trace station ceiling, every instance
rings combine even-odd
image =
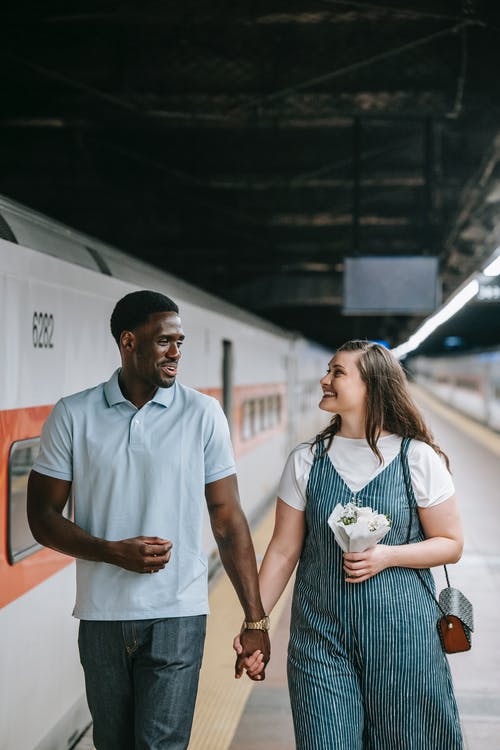
[[[500,9],[496,1],[422,0],[374,2],[339,0],[221,0],[70,2],[46,0],[42,3],[20,3],[0,12],[2,43],[0,51],[0,192],[69,225],[96,236],[258,314],[332,348],[348,338],[363,337],[399,344],[411,334],[428,313],[345,314],[344,283],[346,257],[438,258],[440,299],[446,301],[500,244]],[[428,340],[429,351],[441,351],[445,337],[461,336],[459,347],[500,345],[499,301],[493,293],[475,301]]]

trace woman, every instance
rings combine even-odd
[[[259,578],[264,611],[271,612],[299,560],[293,598],[288,659],[288,679],[297,750],[461,750],[463,744],[449,669],[437,632],[438,608],[427,587],[435,590],[429,567],[456,562],[462,554],[463,537],[446,455],[438,448],[409,394],[403,370],[392,354],[379,344],[358,340],[345,343],[335,354],[321,383],[323,394],[319,408],[334,414],[329,426],[312,441],[298,446],[289,456],[280,484],[274,532],[262,564]],[[361,553],[342,553],[327,522],[334,506],[350,502],[372,508],[391,517],[392,528],[379,544]],[[257,651],[244,664],[251,679],[261,678],[262,657]],[[410,470],[405,484],[405,465]],[[238,636],[234,648],[240,652]]]

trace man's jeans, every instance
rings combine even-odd
[[[87,699],[93,720],[93,740],[97,750],[186,750],[189,741],[206,630],[206,615],[200,616],[128,621],[81,621],[79,633],[80,656],[85,675]]]

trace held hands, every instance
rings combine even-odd
[[[172,542],[158,537],[139,536],[132,538],[110,543],[112,550],[110,562],[129,571],[143,574],[145,573],[152,574],[164,569],[170,558],[172,546]]]
[[[378,544],[362,552],[343,553],[343,558],[344,562],[343,567],[346,574],[345,582],[352,583],[360,583],[367,580],[388,567],[392,567],[391,556],[391,547],[387,545]]]
[[[249,678],[255,681],[261,681],[265,679],[265,668],[270,658],[270,648],[269,635],[267,631],[257,630],[244,630],[233,639],[233,647],[237,654],[235,666],[235,678],[239,679],[245,670]]]

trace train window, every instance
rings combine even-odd
[[[9,527],[8,538],[9,560],[11,564],[15,563],[42,548],[32,536],[27,519],[26,501],[28,477],[38,453],[39,445],[39,437],[13,442],[10,452],[8,472],[9,482]],[[64,514],[68,518],[71,514],[71,502],[67,503]]]
[[[309,411],[315,408],[319,402],[318,389],[316,381],[312,381],[314,382],[308,384],[306,392],[306,396],[304,404],[304,411]]]
[[[475,391],[479,391],[479,384],[477,381],[461,377],[457,377],[456,382],[456,386],[465,390]]]
[[[256,401],[252,399],[248,403],[249,430],[249,435],[252,436],[256,434]]]
[[[245,400],[242,404],[242,439],[247,440],[279,425],[281,421],[282,400],[280,395],[275,394],[258,398]]]
[[[277,409],[277,396],[273,396],[272,398],[271,409],[271,423],[274,427],[279,421],[279,417]]]
[[[243,404],[242,432],[243,441],[249,439],[251,435],[250,414],[249,401],[245,401]]]
[[[281,419],[282,403],[282,399],[280,395],[276,395],[278,396],[275,396],[275,411],[276,423],[280,423]]]
[[[9,462],[9,558],[11,563],[15,563],[40,548],[40,546],[33,537],[28,524],[26,508],[26,497],[28,477],[38,452],[39,437],[27,440],[19,441],[13,444],[11,448]]]
[[[259,431],[265,431],[267,426],[266,421],[266,401],[264,397],[259,400]]]
[[[273,396],[266,396],[266,428],[270,428],[274,425],[273,416]]]

